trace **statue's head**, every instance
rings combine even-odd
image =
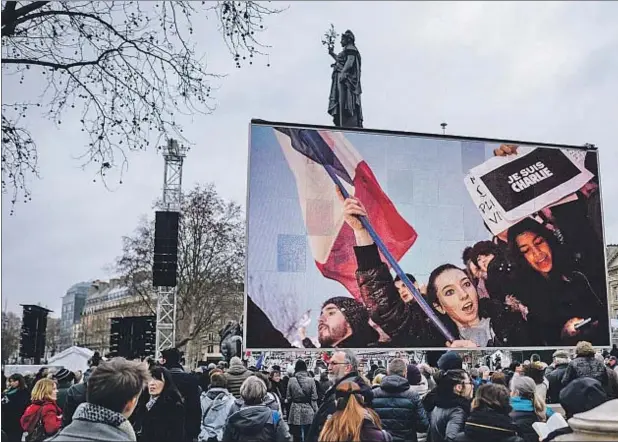
[[[342,34],[341,39],[341,45],[344,47],[349,44],[355,44],[355,37],[352,31],[351,30],[347,30]]]

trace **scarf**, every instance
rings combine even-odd
[[[136,436],[132,426],[126,418],[121,414],[113,411],[104,407],[86,402],[79,405],[76,410],[73,416],[73,420],[78,420],[95,423],[99,423],[115,427],[124,432],[128,436],[131,441],[136,441]]]
[[[147,410],[150,411],[154,405],[156,403],[159,396],[151,396],[146,405]]]

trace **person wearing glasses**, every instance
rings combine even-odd
[[[370,385],[368,385],[358,373],[359,365],[358,360],[355,355],[350,349],[336,351],[330,360],[328,367],[328,378],[334,385],[326,391],[323,402],[316,413],[311,426],[305,438],[305,442],[317,442],[320,432],[328,418],[334,414],[336,410],[336,394],[337,386],[344,382],[355,382],[360,388],[360,393],[363,397],[363,404],[370,407],[373,400],[373,393]]]
[[[449,442],[454,440],[458,434],[464,430],[465,423],[470,413],[471,401],[474,391],[473,385],[470,376],[463,370],[456,369],[446,371],[438,381],[437,390],[437,396],[435,402],[435,407],[431,413],[429,433],[429,439],[433,442]]]

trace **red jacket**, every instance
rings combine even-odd
[[[43,421],[45,431],[47,435],[53,435],[60,430],[62,421],[62,410],[57,405],[55,401],[45,400],[47,401],[35,401],[27,407],[20,421],[23,430],[33,429],[35,425],[34,420],[42,407],[41,418]]]

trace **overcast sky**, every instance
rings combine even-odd
[[[185,190],[197,183],[214,182],[223,197],[245,204],[247,163],[248,123],[251,118],[321,124],[332,124],[327,112],[331,60],[319,40],[332,21],[337,30],[353,29],[363,60],[363,110],[366,127],[423,132],[440,132],[440,122],[447,121],[449,134],[574,144],[594,143],[599,147],[607,243],[618,243],[618,146],[616,142],[618,125],[618,45],[618,2],[425,3],[397,2],[292,2],[288,10],[270,19],[262,40],[271,45],[268,68],[264,59],[247,68],[236,69],[211,20],[195,25],[198,48],[207,55],[210,72],[227,73],[216,93],[219,107],[213,115],[179,119],[195,144],[184,165]],[[15,215],[9,216],[8,197],[2,201],[2,301],[15,311],[20,303],[43,303],[60,315],[61,298],[73,283],[111,276],[106,269],[121,252],[121,237],[132,232],[143,214],[152,214],[152,201],[161,195],[164,160],[153,151],[130,156],[130,165],[123,184],[112,191],[93,181],[95,169],[82,170],[76,156],[83,152],[85,143],[78,126],[65,119],[61,128],[42,118],[31,118],[27,124],[39,146],[41,180],[32,180],[33,202],[17,206]],[[13,78],[2,78],[3,100],[9,100],[24,92]],[[37,90],[33,82],[27,89]]]

